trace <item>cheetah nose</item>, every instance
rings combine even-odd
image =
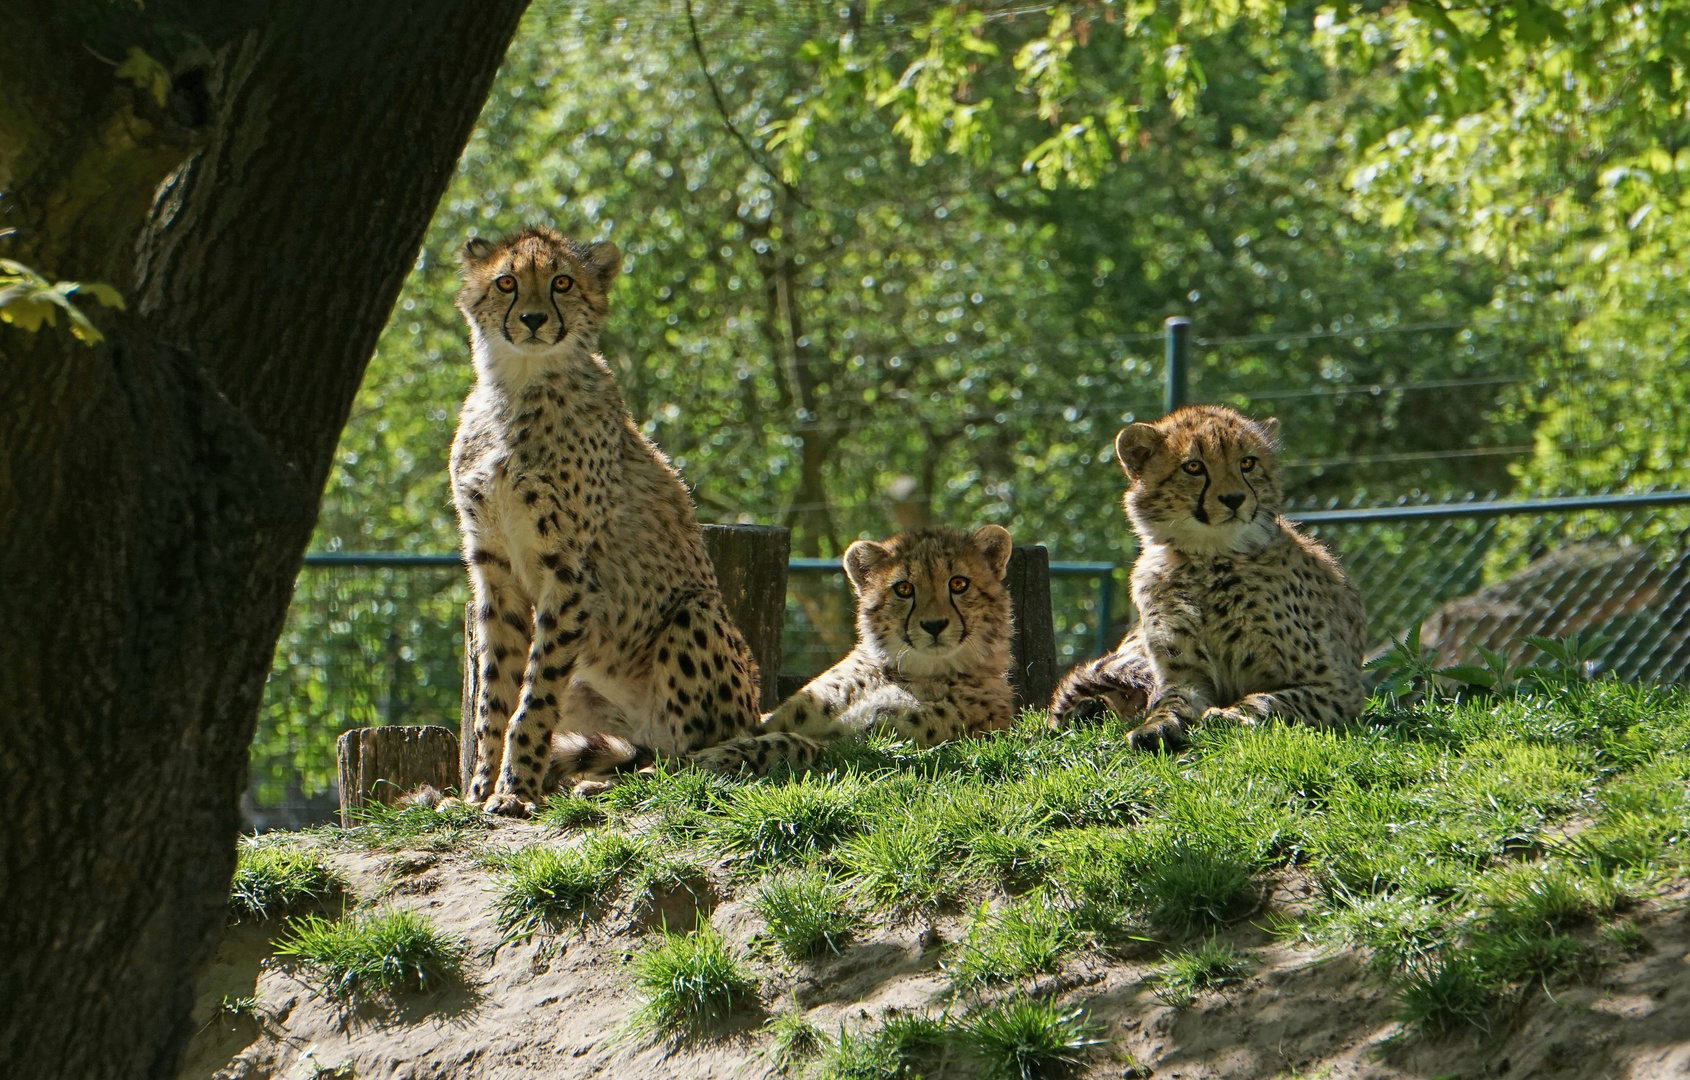
[[[1218,496],[1220,502],[1236,513],[1244,502],[1246,497],[1243,493],[1232,493]]]
[[[948,625],[949,619],[936,619],[934,620],[922,620],[919,625],[925,630],[937,641],[940,634]]]
[[[537,332],[548,320],[548,315],[541,312],[530,312],[519,315],[519,320],[533,332]]]

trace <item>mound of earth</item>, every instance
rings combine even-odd
[[[692,897],[640,918],[614,911],[568,937],[503,940],[489,909],[494,873],[472,851],[347,852],[324,848],[363,903],[416,909],[470,946],[462,985],[432,993],[345,1001],[321,995],[309,971],[275,956],[270,941],[281,925],[234,924],[199,982],[195,1026],[181,1080],[352,1077],[362,1080],[468,1080],[517,1077],[757,1078],[780,1075],[764,1056],[763,1022],[778,1011],[798,1010],[825,1032],[871,1030],[891,1015],[953,1008],[944,947],[964,933],[965,912],[865,931],[838,955],[802,965],[771,958],[755,946],[761,924],[727,872],[715,871],[700,905],[714,927],[749,957],[763,989],[759,1008],[748,1005],[727,1029],[688,1045],[647,1045],[625,1034],[625,1022],[637,1004],[627,959],[651,937],[654,922],[684,925],[696,907]],[[1077,1075],[1089,1078],[1472,1078],[1493,1076],[1645,1080],[1690,1075],[1690,892],[1683,889],[1633,912],[1643,944],[1628,958],[1577,980],[1535,988],[1488,1024],[1439,1038],[1403,1030],[1390,994],[1357,953],[1288,946],[1262,929],[1262,914],[1228,927],[1219,937],[1247,954],[1252,966],[1242,976],[1176,1009],[1155,995],[1162,949],[1149,941],[1123,952],[1083,954],[1050,976],[1005,990],[1053,995],[1086,1010],[1106,1036]],[[570,841],[527,822],[496,826],[487,846]],[[1282,874],[1263,907],[1295,911],[1310,885]],[[970,1063],[957,1060],[927,1078],[974,1076]]]

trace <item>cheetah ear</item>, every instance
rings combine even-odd
[[[588,249],[585,267],[594,276],[601,291],[607,291],[620,272],[622,261],[622,257],[618,246],[610,241],[602,241],[591,245]]]
[[[457,259],[460,265],[466,266],[486,260],[495,251],[495,245],[485,238],[477,236],[469,238],[460,250]]]
[[[1117,459],[1129,480],[1136,481],[1154,454],[1164,446],[1163,434],[1153,425],[1141,422],[1132,424],[1118,434],[1115,445]]]
[[[977,547],[988,563],[997,579],[1001,580],[1006,572],[1013,547],[1013,543],[1010,533],[1000,525],[988,524],[980,527],[973,532],[972,537]]]
[[[1270,417],[1266,419],[1258,422],[1258,425],[1270,442],[1277,442],[1280,425],[1280,423],[1277,417]]]
[[[860,594],[864,591],[868,583],[868,576],[874,569],[887,561],[892,555],[885,545],[873,541],[859,540],[849,546],[842,560],[844,569],[855,591]]]

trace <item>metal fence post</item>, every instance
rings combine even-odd
[[[1191,319],[1181,316],[1170,316],[1165,321],[1165,374],[1164,413],[1169,413],[1188,403],[1189,356]]]
[[[1114,572],[1113,568],[1100,575],[1097,598],[1097,623],[1095,637],[1096,655],[1100,657],[1111,654],[1113,644],[1110,638],[1110,627],[1113,617]]]

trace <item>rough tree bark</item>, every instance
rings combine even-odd
[[[266,673],[339,433],[375,342],[525,6],[525,0],[437,0],[406,5],[232,0],[28,0],[7,5],[0,41],[0,225],[17,229],[0,250],[56,279],[110,282],[126,294],[127,312],[93,312],[108,341],[92,349],[49,327],[34,335],[0,324],[0,807],[0,1058],[8,1075],[39,1077],[171,1077],[187,1031],[193,975],[212,948],[223,917],[250,739]]]

